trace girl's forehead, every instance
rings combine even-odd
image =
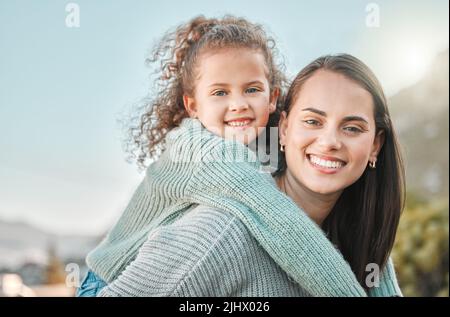
[[[225,61],[228,63],[236,63],[240,61],[248,61],[249,59],[253,59],[262,66],[266,66],[266,60],[265,56],[261,50],[257,49],[250,48],[244,47],[224,47],[222,48],[205,49],[199,52],[195,62],[197,68],[204,66],[211,66],[211,64],[217,64],[218,62]]]
[[[198,60],[196,76],[197,80],[203,79],[208,80],[217,80],[221,78],[231,80],[236,80],[242,77],[266,77],[267,73],[267,69],[264,57],[262,54],[257,51],[248,49],[230,49],[226,50],[221,50],[213,54],[210,53],[201,55]]]
[[[247,53],[254,53],[263,55],[262,50],[257,48],[253,48],[244,46],[234,46],[228,45],[230,46],[216,47],[205,47],[199,50],[198,55],[200,57],[199,59],[214,55],[221,54],[231,54],[238,55],[244,52]]]

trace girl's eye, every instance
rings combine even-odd
[[[248,93],[254,93],[259,91],[259,89],[254,87],[250,87],[252,88],[249,88],[245,91]]]
[[[213,92],[213,95],[216,96],[225,96],[226,94],[226,92],[224,91],[219,91],[221,90]]]
[[[320,124],[320,122],[316,120],[312,119],[310,119],[302,121],[308,125],[315,126],[319,126]]]

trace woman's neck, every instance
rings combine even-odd
[[[330,213],[331,212],[341,193],[323,194],[313,192],[300,183],[287,171],[284,174],[276,178],[276,182],[280,190],[287,194],[302,210],[304,210],[309,217],[320,226]]]

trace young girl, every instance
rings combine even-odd
[[[212,274],[215,280],[221,275],[238,283],[245,283],[250,277],[238,276],[232,273],[252,266],[247,263],[242,268],[235,264],[219,275],[206,268],[211,262],[200,265],[201,261],[216,243],[223,233],[212,230],[211,221],[224,220],[220,214],[203,216],[199,220],[191,210],[200,204],[229,211],[242,222],[268,254],[284,272],[280,281],[270,279],[274,271],[268,270],[268,278],[261,277],[257,280],[271,287],[260,290],[244,290],[237,295],[247,294],[280,296],[280,292],[286,295],[339,296],[347,295],[362,296],[366,294],[346,262],[315,224],[290,200],[280,194],[270,176],[258,173],[259,163],[254,158],[243,162],[222,159],[233,157],[238,153],[248,158],[253,154],[246,148],[196,129],[195,120],[184,119],[179,128],[166,137],[167,147],[160,160],[149,167],[147,175],[121,219],[101,245],[88,256],[87,263],[94,273],[90,273],[82,285],[80,295],[95,295],[100,288],[106,285],[102,280],[112,284],[102,290],[102,295],[126,295],[193,296],[192,289],[196,289],[198,294],[232,296],[235,290],[227,284],[195,285],[189,291],[181,287],[194,269],[200,269],[199,275]],[[177,40],[185,41],[180,34],[194,41],[190,43],[192,50],[175,55],[187,59],[180,64],[176,78],[181,80],[172,87],[189,87],[183,84],[184,68],[190,66],[193,87],[169,95],[181,100],[189,115],[198,118],[209,131],[225,138],[229,135],[247,144],[251,139],[246,129],[261,127],[267,123],[269,113],[273,112],[281,82],[272,81],[274,70],[270,54],[260,52],[254,41],[254,32],[261,30],[244,21],[227,18],[220,21],[203,20],[204,25],[197,20],[188,26],[189,33],[178,31]],[[224,263],[233,256],[233,249],[239,245],[239,238],[232,245],[213,257]],[[391,274],[383,274],[381,293],[396,281]],[[225,222],[222,227],[234,233],[242,230]],[[155,145],[163,140],[150,133]],[[196,27],[204,31],[202,36],[195,36]],[[175,153],[177,160],[171,160],[168,153]],[[195,58],[196,64],[190,65],[190,57]],[[141,291],[136,290],[136,283],[142,286]],[[184,243],[188,243],[189,248],[183,250]],[[169,257],[162,261],[165,251]],[[306,293],[298,293],[298,289],[304,289]],[[157,270],[152,271],[147,269],[157,266]],[[186,231],[185,222],[191,223]],[[185,110],[178,103],[179,111]],[[279,271],[276,265],[271,270]]]
[[[219,136],[239,141],[245,144],[252,142],[257,135],[268,123],[269,115],[275,111],[279,94],[285,83],[284,75],[275,63],[275,49],[272,39],[266,36],[262,28],[243,19],[228,17],[221,19],[209,19],[198,17],[187,23],[178,27],[175,32],[167,34],[156,48],[151,62],[161,62],[161,87],[156,97],[148,105],[148,109],[142,116],[142,123],[131,131],[138,154],[138,162],[142,167],[147,158],[155,158],[165,147],[167,133],[180,125],[183,119],[189,117],[198,119],[205,128]],[[148,226],[157,216],[148,212],[150,204],[156,204],[154,195],[148,195],[144,181],[137,190],[121,218],[102,243],[87,256],[87,264],[92,271],[106,281],[112,281],[131,262],[149,232]],[[90,271],[87,280],[93,276]]]

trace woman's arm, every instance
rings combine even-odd
[[[379,282],[380,282],[378,287],[374,287],[369,290],[369,297],[404,297],[398,283],[396,276],[394,265],[391,257],[390,257],[384,269],[381,273]]]

